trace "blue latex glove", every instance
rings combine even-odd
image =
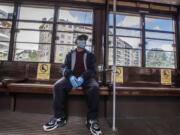
[[[78,77],[77,82],[78,86],[81,86],[84,82],[84,81],[83,77],[79,76],[81,77]]]
[[[77,88],[78,87],[77,78],[74,76],[72,76],[68,79],[70,79],[70,82],[73,87],[73,88]]]

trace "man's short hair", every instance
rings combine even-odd
[[[88,36],[83,34],[84,35],[80,35],[76,37],[78,38],[75,40],[85,40],[85,42],[88,38]]]

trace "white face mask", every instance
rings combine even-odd
[[[77,46],[81,48],[85,49],[86,44],[86,40],[77,40]]]

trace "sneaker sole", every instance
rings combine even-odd
[[[97,134],[92,131],[92,130],[87,123],[85,124],[86,128],[90,129],[89,130],[91,135],[102,135],[102,131]]]
[[[102,132],[96,133],[94,133],[90,128],[90,131],[91,135],[102,135]]]
[[[47,129],[43,124],[43,130],[47,132],[50,131],[51,131],[59,127],[62,127],[68,123],[65,121],[64,122],[64,123],[60,125],[56,125],[56,126],[50,129]]]

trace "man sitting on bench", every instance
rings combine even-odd
[[[65,125],[67,121],[65,112],[64,111],[64,104],[69,91],[72,89],[79,88],[77,87],[82,87],[86,96],[88,109],[86,125],[89,129],[92,135],[101,135],[102,133],[97,119],[98,115],[99,101],[99,86],[96,80],[95,79],[96,74],[95,63],[95,55],[85,49],[86,43],[86,42],[88,38],[86,35],[81,35],[79,36],[78,36],[75,43],[77,44],[77,48],[68,53],[66,56],[65,62],[62,68],[62,71],[63,77],[54,84],[53,95],[54,96],[53,101],[54,116],[49,122],[44,125],[43,126],[44,131],[50,131],[56,129],[57,127],[61,127]]]

